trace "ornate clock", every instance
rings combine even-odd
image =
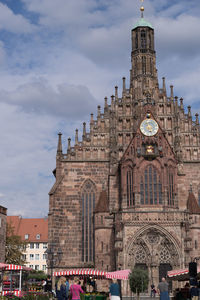
[[[150,118],[143,120],[141,124],[140,125],[140,131],[146,136],[154,136],[158,131],[158,125],[156,121]]]

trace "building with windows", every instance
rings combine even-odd
[[[0,262],[4,262],[5,260],[5,252],[6,236],[6,224],[7,212],[7,208],[6,208],[2,206],[0,206]]]
[[[182,97],[174,96],[174,89],[172,84],[168,95],[164,77],[161,86],[159,85],[156,64],[156,53],[154,45],[154,27],[143,18],[143,9],[141,18],[134,26],[131,32],[132,46],[130,80],[128,86],[124,77],[122,83],[122,92],[120,96],[116,85],[110,101],[105,96],[103,111],[99,105],[96,119],[92,113],[88,130],[84,121],[83,126],[82,139],[78,138],[78,129],[75,133],[75,144],[71,146],[71,141],[69,137],[67,152],[62,151],[62,134],[59,132],[56,161],[55,178],[55,183],[50,191],[49,210],[49,243],[53,243],[56,249],[61,247],[63,254],[61,262],[57,266],[58,271],[63,268],[94,267],[98,269],[111,271],[139,266],[148,270],[150,279],[156,285],[168,270],[187,267],[189,262],[200,255],[199,247],[200,239],[200,130],[198,113],[193,118],[190,105],[185,109]]]
[[[47,218],[24,218],[17,216],[8,216],[7,221],[14,229],[15,234],[20,236],[22,240],[27,242],[26,250],[23,255],[26,262],[26,266],[30,267],[36,270],[41,270],[45,272],[47,271],[47,255],[45,252],[48,246],[48,222]]]

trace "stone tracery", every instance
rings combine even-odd
[[[128,251],[128,267],[134,267],[135,264],[140,263],[145,264],[150,267],[150,266],[154,265],[158,267],[160,264],[167,263],[176,266],[179,261],[179,255],[177,250],[175,246],[172,241],[170,241],[166,235],[159,231],[154,229],[150,229],[140,234],[138,238],[132,244]]]

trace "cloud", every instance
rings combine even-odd
[[[30,112],[42,114],[48,114],[56,116],[64,117],[69,120],[75,120],[88,115],[88,111],[92,110],[93,111],[95,107],[94,104],[95,102],[93,97],[89,91],[85,86],[76,85],[59,84],[56,89],[49,85],[46,81],[41,78],[38,78],[37,81],[28,83],[25,84],[12,91],[0,91],[0,96],[1,102],[17,105],[21,107],[25,112]]]
[[[48,214],[48,193],[54,182],[54,178],[51,172],[55,167],[55,160],[57,141],[57,134],[60,130],[63,134],[63,152],[67,151],[67,137],[74,137],[75,129],[82,131],[82,122],[88,120],[91,112],[95,114],[97,105],[101,104],[103,110],[104,95],[110,97],[114,92],[114,86],[118,85],[121,94],[122,77],[126,76],[128,81],[131,62],[131,30],[139,17],[139,8],[141,3],[137,0],[77,0],[73,1],[59,0],[22,0],[23,9],[17,11],[10,3],[10,8],[0,2],[0,27],[1,31],[0,52],[0,61],[1,65],[0,74],[0,136],[2,143],[0,150],[1,164],[0,186],[1,200],[1,205],[8,207],[8,214],[20,214],[24,216],[43,216]],[[158,73],[160,77],[165,76],[167,85],[174,84],[174,93],[179,96],[183,96],[186,105],[193,103],[198,110],[200,59],[199,49],[200,33],[195,29],[200,27],[200,2],[195,0],[185,1],[152,0],[145,3],[145,18],[153,24],[155,31]]]
[[[30,33],[34,31],[35,30],[35,26],[31,24],[30,23],[26,18],[19,14],[17,15],[13,13],[13,12],[8,6],[1,3],[0,4],[0,30],[5,30],[10,32],[19,34],[20,33]]]
[[[1,205],[8,207],[8,215],[17,213],[26,216],[42,216],[47,215],[48,209],[48,193],[55,180],[52,171],[55,167],[55,161],[57,142],[57,133],[60,131],[73,135],[78,123],[73,121],[69,122],[63,119],[47,115],[42,115],[35,113],[28,113],[19,110],[17,106],[6,103],[0,103],[1,116],[0,121],[0,137],[2,144],[0,149],[1,165],[0,187],[1,199]],[[65,138],[63,141],[63,150],[66,154],[67,146],[67,142]]]

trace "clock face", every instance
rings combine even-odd
[[[146,136],[154,136],[158,131],[158,125],[156,121],[152,119],[147,119],[143,120],[140,126],[140,129],[143,135],[144,134]]]

